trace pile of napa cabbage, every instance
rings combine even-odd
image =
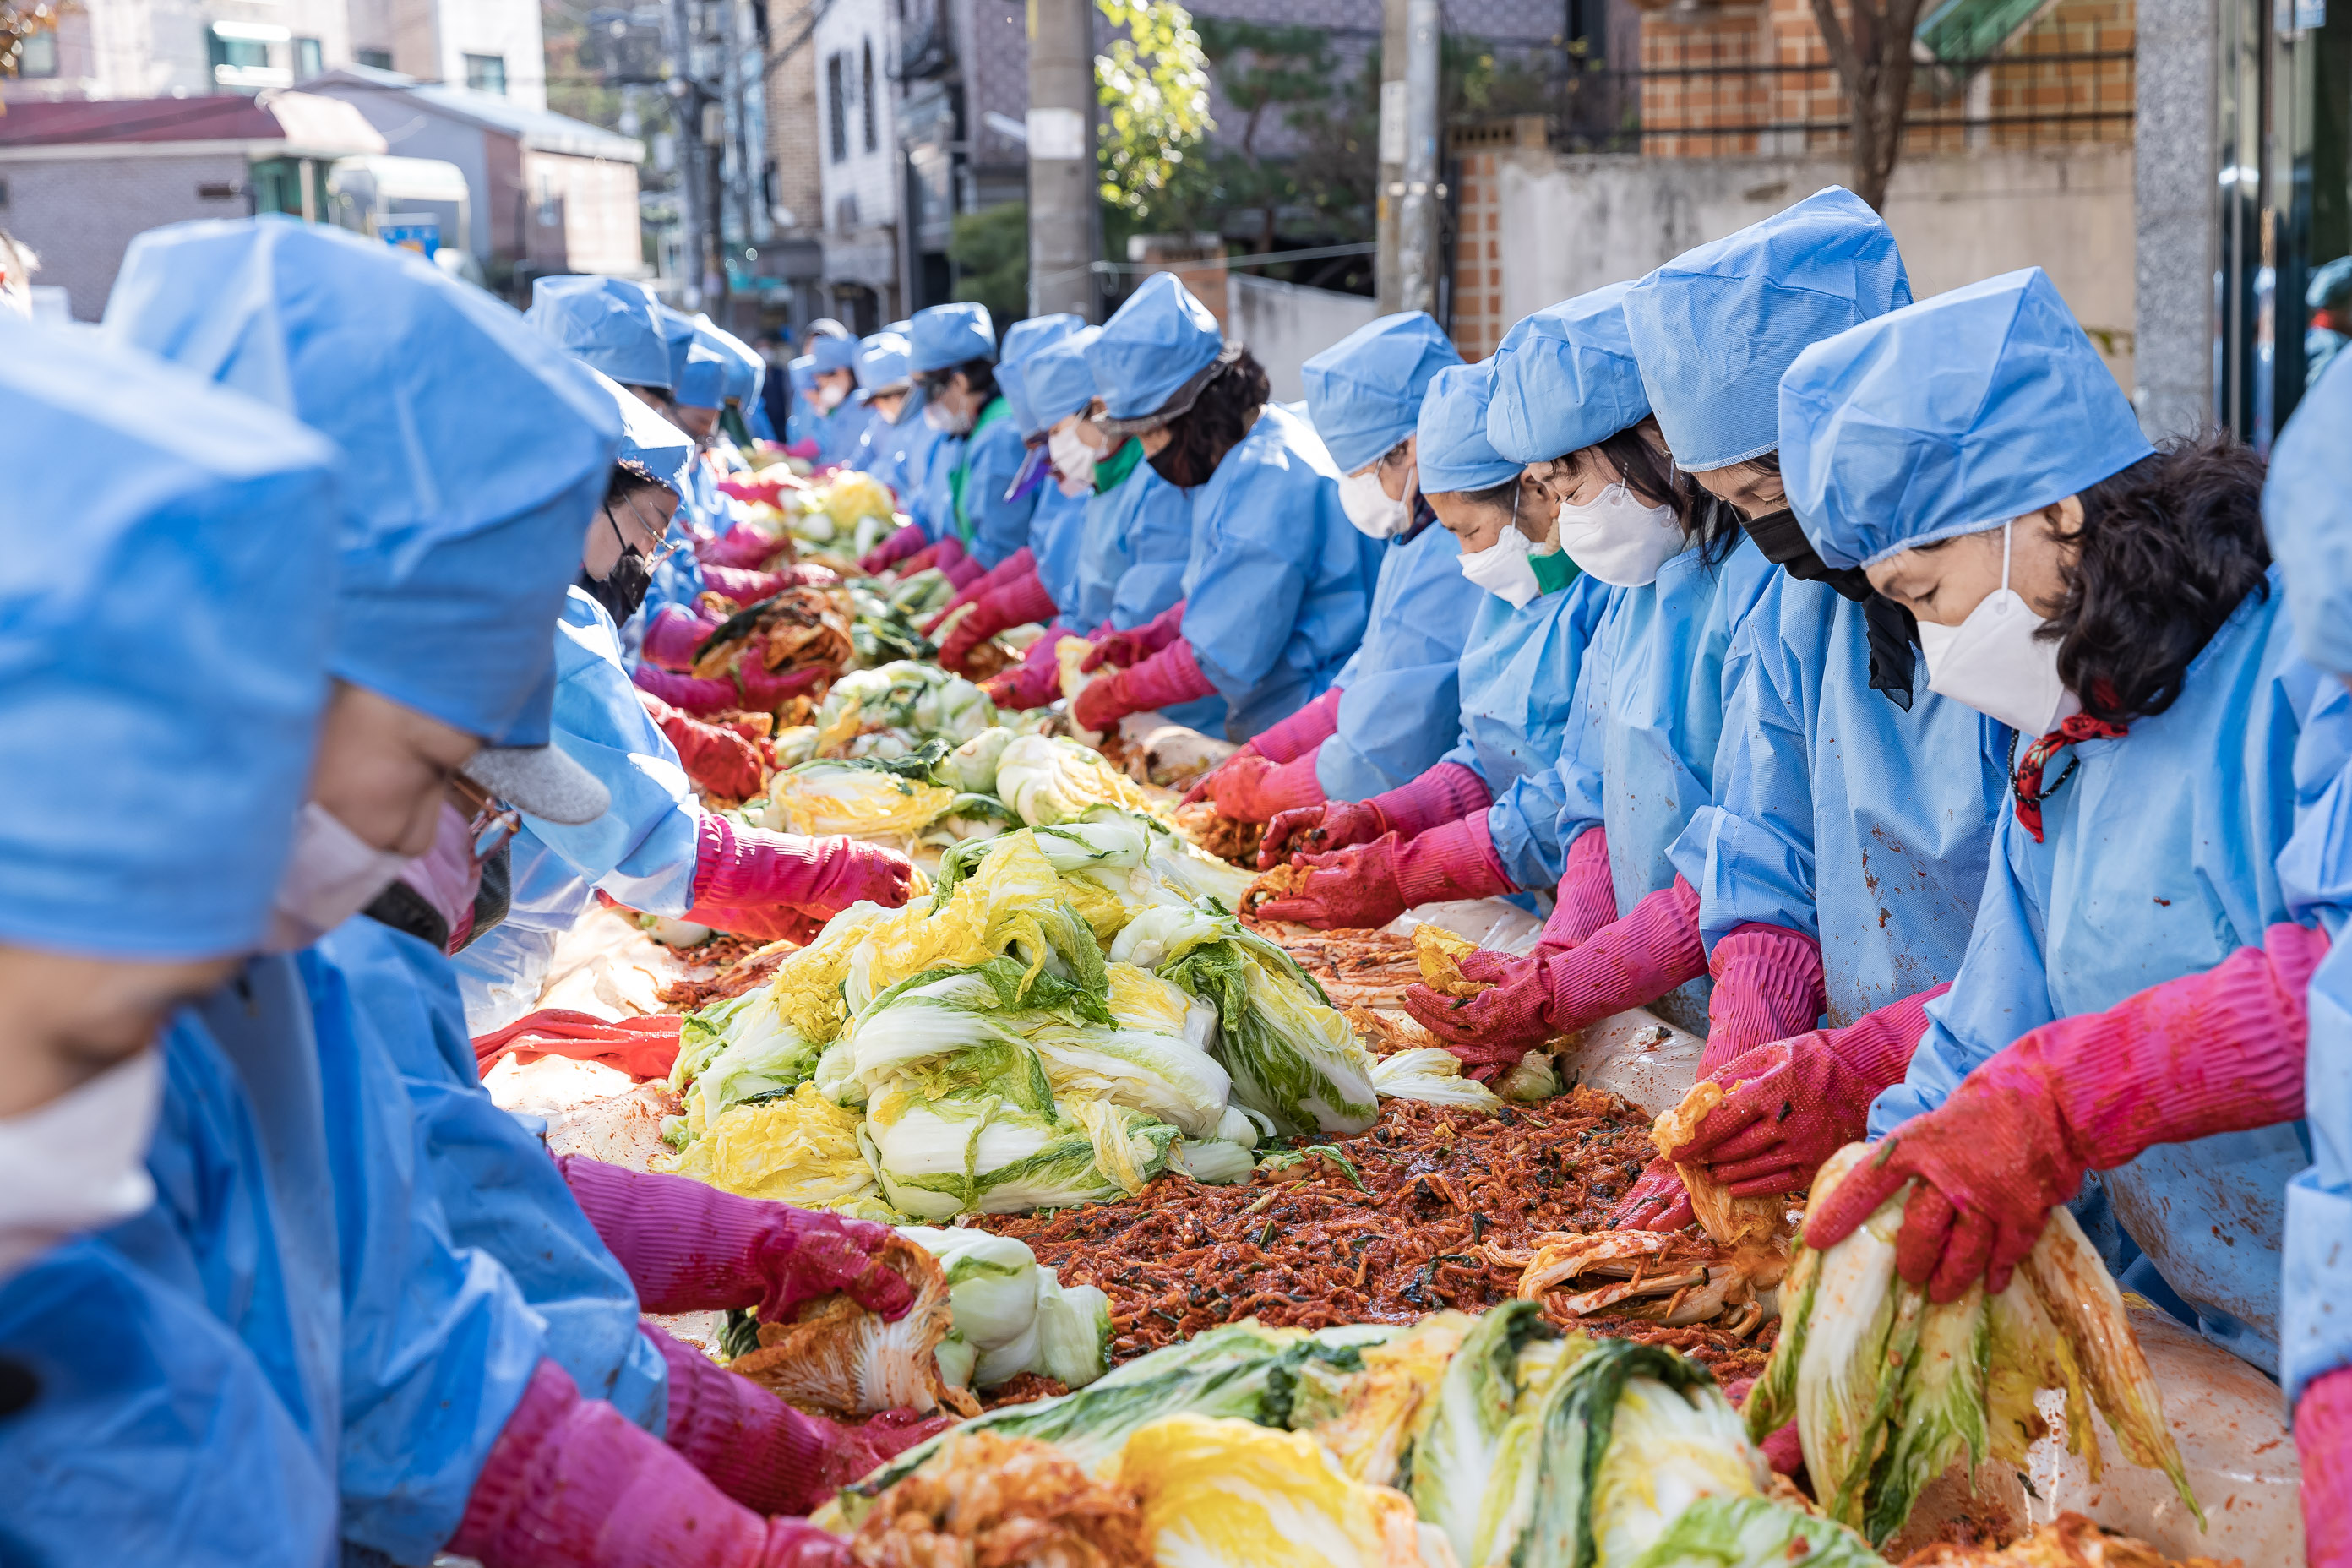
[[[1284,1542],[1283,1561],[1325,1568],[1858,1568],[1881,1562],[1852,1531],[1767,1496],[1769,1471],[1707,1372],[1668,1349],[1560,1333],[1532,1302],[1513,1302],[1476,1319],[1443,1311],[1412,1327],[1360,1325],[1312,1332],[1235,1322],[1128,1363],[1069,1395],[992,1410],[897,1458],[841,1494],[819,1521],[855,1526],[887,1489],[976,1430],[1051,1443],[1089,1473],[1135,1493],[1156,1561],[1213,1568],[1265,1563],[1270,1541]]]

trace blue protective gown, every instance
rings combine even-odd
[[[1487,595],[1461,574],[1459,540],[1432,519],[1412,532],[1381,545],[1381,560],[1364,638],[1333,681],[1341,690],[1335,731],[1318,749],[1317,780],[1329,800],[1361,800],[1407,783],[1437,763],[1460,734],[1459,667],[1471,626]]]
[[[1129,629],[1151,621],[1183,597],[1184,575],[1191,553],[1193,517],[1190,496],[1165,480],[1148,462],[1138,460],[1121,482],[1093,498],[1088,508],[1087,560],[1082,575],[1080,618],[1090,631],[1107,622],[1118,629]]]
[[[846,398],[829,415],[814,417],[813,430],[818,444],[817,466],[844,465],[855,466],[860,440],[874,416],[868,405]]]
[[[1869,1117],[1874,1138],[1941,1102],[1969,1071],[2031,1029],[2055,1018],[2102,1011],[2154,984],[2212,968],[2291,915],[2276,863],[2296,825],[2295,751],[2324,678],[2294,658],[2274,568],[2269,595],[2251,594],[2189,666],[2181,695],[2166,712],[2135,721],[2127,737],[2076,744],[2076,773],[2043,805],[2045,841],[2037,845],[2005,807],[1971,940],[1951,991],[1927,1006],[1930,1023],[1903,1082],[1880,1095]],[[2147,1256],[2124,1276],[2125,1287],[2183,1303],[2206,1335],[2274,1375],[2279,1363],[2281,1235],[2288,1183],[2311,1159],[2302,1123],[2156,1147],[2101,1178],[2124,1232]]]
[[[2007,799],[2008,727],[1926,689],[1923,666],[1908,712],[1868,686],[1869,651],[1864,608],[1824,584],[1774,572],[1726,658],[1727,709],[1712,802],[1693,823],[1693,842],[1703,845],[1704,874],[1689,878],[1700,893],[1702,938],[1708,947],[1739,926],[1759,921],[1818,940],[1824,969],[1828,1025],[1836,1026],[1954,977],[1969,942],[1997,816]]]
[[[1517,887],[1538,890],[1554,887],[1564,869],[1557,833],[1561,800],[1558,765],[1585,653],[1616,589],[1581,574],[1574,580],[1517,608],[1499,597],[1484,594],[1460,662],[1460,732],[1456,745],[1441,760],[1468,768],[1484,781],[1494,799],[1486,821],[1495,851]]]
[[[954,482],[957,529],[969,552],[983,567],[992,568],[1030,543],[1031,521],[1039,500],[1034,489],[1013,500],[1005,498],[1027,456],[1026,445],[1006,403],[999,397],[985,410],[962,451],[961,478]]]
[[[1080,636],[1100,623],[1083,620],[1080,606],[1081,558],[1086,545],[1087,522],[1093,496],[1066,497],[1049,478],[1036,498],[1029,541],[1041,584],[1056,606],[1057,616],[1066,625],[1077,626]]]
[[[667,1370],[656,1349],[639,1333],[639,1302],[626,1273],[581,1211],[543,1143],[544,1122],[501,1110],[479,1084],[456,973],[446,957],[421,941],[368,920],[348,921],[322,941],[320,950],[336,964],[360,1015],[369,1019],[400,1075],[432,1157],[429,1176],[454,1243],[495,1257],[546,1327],[546,1353],[564,1367],[584,1396],[606,1400],[635,1423],[658,1435],[667,1425]]]
[[[330,1472],[238,1339],[198,1302],[126,1261],[100,1239],[84,1237],[56,1248],[0,1286],[0,1358],[30,1372],[37,1384],[31,1403],[0,1419],[0,1562],[16,1568],[78,1568],[84,1564],[173,1564],[176,1568],[320,1568],[336,1560],[337,1497]]]
[[[961,537],[956,509],[956,476],[961,470],[969,437],[951,436],[934,430],[913,504],[906,506],[906,495],[901,492],[902,504],[932,542],[938,542],[953,533]]]
[[[1192,489],[1193,528],[1184,582],[1182,632],[1202,670],[1226,702],[1225,736],[1244,742],[1324,691],[1363,637],[1383,547],[1350,525],[1339,500],[1338,472],[1311,425],[1285,406],[1268,404],[1242,441],[1227,453],[1207,482]]]
[[[2322,675],[2295,758],[2300,810],[2296,831],[2279,860],[2280,875],[2293,919],[2325,929],[2334,945],[2313,976],[2307,996],[2306,1118],[2314,1162],[2287,1188],[2284,1241],[2282,1374],[2291,1406],[2308,1381],[2352,1362],[2352,1264],[2343,1242],[2352,1232],[2352,952],[2345,944],[2352,898],[2352,695],[2338,679]]]
[[[922,395],[917,391],[908,394],[896,421],[887,420],[875,412],[861,435],[854,465],[890,487],[898,500],[899,510],[912,512],[927,479],[931,450],[939,437],[921,416]]]
[[[569,593],[556,633],[556,684],[551,741],[605,784],[613,802],[606,815],[585,826],[563,826],[528,816],[512,841],[512,905],[506,920],[457,955],[469,1026],[479,1034],[529,1011],[558,938],[574,925],[600,888],[630,908],[663,915],[683,914],[692,901],[701,813],[675,750],[648,716],[624,666],[613,623],[601,606],[576,587]]]

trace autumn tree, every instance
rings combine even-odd
[[[1849,110],[1852,188],[1875,210],[1883,210],[1887,184],[1899,158],[1914,67],[1912,43],[1921,9],[1921,0],[1845,0],[1843,18],[1839,0],[1811,0],[1813,14],[1832,62],[1840,77]]]

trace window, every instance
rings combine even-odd
[[[870,37],[862,44],[861,85],[861,106],[864,151],[870,153],[877,151],[878,143],[875,87],[874,55]]]
[[[361,48],[354,51],[354,61],[362,67],[388,71],[393,69],[393,55],[388,49]]]
[[[474,90],[503,96],[507,90],[506,63],[502,56],[467,54],[463,56],[467,86]]]
[[[49,28],[22,39],[17,58],[17,73],[24,78],[54,78],[58,71],[56,32]]]
[[[256,91],[291,84],[293,73],[282,65],[271,65],[272,46],[287,46],[292,41],[289,30],[280,26],[216,21],[206,31],[207,54],[215,84],[234,91]]]
[[[836,52],[826,58],[826,89],[830,162],[843,163],[848,155],[847,100],[852,79],[849,66],[849,58],[845,52]]]
[[[294,68],[297,80],[307,79],[320,74],[322,68],[321,40],[311,37],[299,37],[294,40]]]

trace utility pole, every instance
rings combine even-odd
[[[1422,310],[1435,314],[1438,308],[1440,206],[1443,193],[1439,179],[1440,0],[1407,0],[1408,26],[1403,195],[1399,213],[1399,310]]]
[[[1028,153],[1029,310],[1033,315],[1068,311],[1091,321],[1097,313],[1097,292],[1092,273],[1097,222],[1094,121],[1095,87],[1091,45],[1092,0],[1028,0],[1029,104],[1026,119]]]
[[[1384,315],[1401,310],[1402,280],[1399,224],[1405,181],[1404,168],[1407,131],[1407,64],[1410,37],[1408,16],[1411,0],[1384,0],[1378,110],[1378,181],[1376,252],[1377,309]]]
[[[709,189],[703,174],[709,154],[703,140],[703,96],[697,85],[694,73],[696,0],[671,0],[667,9],[670,76],[666,85],[672,100],[681,232],[680,261],[683,277],[682,307],[691,312],[703,307],[703,281],[709,268],[710,248],[708,238],[714,215],[708,213]]]

